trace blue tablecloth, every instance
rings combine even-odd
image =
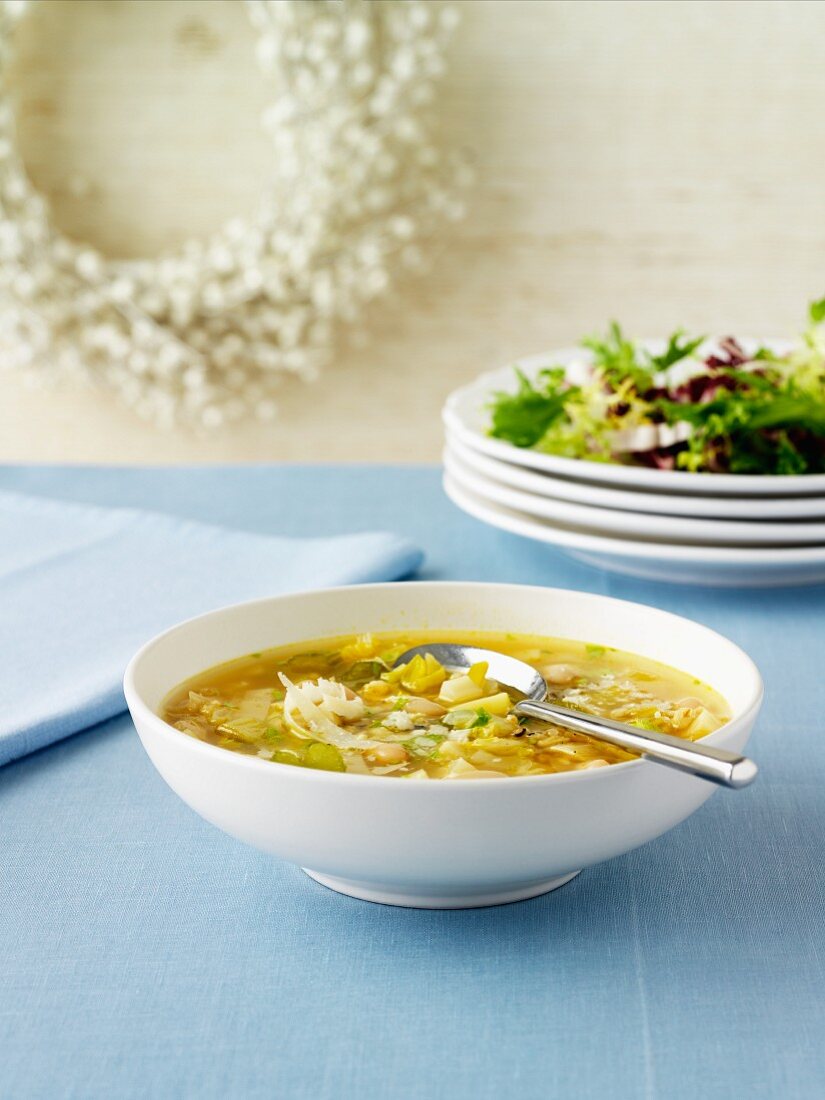
[[[422,576],[545,583],[614,594],[690,615],[724,632],[753,654],[767,682],[767,701],[750,748],[763,769],[757,785],[741,793],[718,792],[690,821],[636,852],[587,871],[558,892],[524,903],[486,910],[427,912],[370,905],[330,893],[296,869],[241,846],[201,821],[168,790],[146,757],[127,717],[117,718],[0,770],[0,1093],[4,1098],[259,1097],[314,1098],[660,1098],[821,1097],[825,1092],[825,752],[822,739],[825,588],[769,591],[706,591],[609,577],[527,541],[488,529],[459,513],[442,495],[436,469],[248,467],[163,470],[21,469],[0,471],[0,487],[65,499],[150,508],[261,532],[310,536],[383,527],[408,535],[428,552]]]

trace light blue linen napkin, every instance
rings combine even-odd
[[[148,512],[70,504],[0,491],[0,765],[24,755],[125,710],[120,681],[126,664],[137,648],[156,633],[187,617],[233,602],[307,588],[398,579],[416,570],[423,554],[407,540],[389,533],[366,533],[327,538],[299,539],[250,534]]]

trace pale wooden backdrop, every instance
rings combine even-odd
[[[637,335],[654,335],[682,323],[699,329],[784,334],[799,325],[807,299],[825,294],[825,3],[789,0],[458,0],[463,18],[441,104],[446,139],[475,151],[479,178],[466,221],[443,238],[433,272],[372,313],[361,334],[368,342],[344,348],[320,385],[285,392],[279,424],[245,426],[206,438],[155,432],[97,393],[33,393],[16,377],[0,375],[0,459],[148,462],[263,460],[436,460],[440,447],[439,407],[449,388],[514,356],[564,344],[618,316]],[[61,225],[119,255],[149,254],[191,232],[202,232],[253,202],[268,153],[256,123],[265,93],[251,60],[254,38],[239,0],[45,0],[22,30],[13,77],[27,166],[35,182],[52,197]]]

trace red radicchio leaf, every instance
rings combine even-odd
[[[724,375],[700,375],[689,379],[684,383],[674,389],[672,399],[678,403],[687,404],[706,403],[712,400],[721,389],[732,391],[736,390],[739,385],[738,380]]]
[[[731,337],[725,337],[719,341],[720,355],[711,355],[706,358],[705,363],[711,369],[721,369],[741,366],[749,361],[747,354],[735,338]]]
[[[684,449],[684,444],[677,444],[669,447],[661,447],[641,452],[634,452],[632,456],[635,463],[639,465],[665,470],[675,470],[676,458],[677,454]]]

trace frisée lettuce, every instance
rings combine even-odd
[[[749,350],[731,336],[714,343],[676,331],[657,355],[627,338],[615,322],[604,337],[583,339],[583,361],[573,380],[564,366],[550,366],[531,378],[516,368],[517,386],[513,392],[498,392],[491,397],[489,435],[514,445],[564,457],[695,472],[779,475],[825,473],[825,299],[810,304],[808,328],[792,350],[782,355],[762,346]]]

